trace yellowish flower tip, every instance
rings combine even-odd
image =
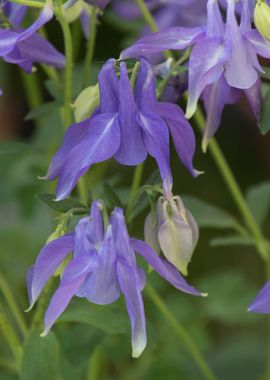
[[[270,8],[267,3],[263,0],[257,0],[256,5],[254,11],[254,22],[256,27],[259,32],[266,40],[270,40]]]
[[[202,297],[208,297],[208,293],[204,292],[206,293],[201,293]]]

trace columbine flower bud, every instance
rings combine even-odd
[[[86,118],[90,117],[93,112],[98,106],[100,102],[100,100],[99,85],[97,83],[96,85],[85,88],[78,96],[74,103],[75,112],[74,113],[76,122],[79,122],[86,119]]]
[[[256,26],[256,27],[262,36],[266,39],[270,39],[270,8],[267,3],[263,0],[258,0],[255,7],[254,14],[254,22]]]
[[[153,226],[151,213],[147,218],[145,222],[145,241],[158,251],[161,249],[167,260],[171,263],[184,275],[188,274],[187,268],[192,256],[198,240],[199,232],[197,225],[192,215],[185,207],[180,197],[176,196],[168,200],[163,197],[160,197],[157,204],[157,218],[156,222]]]

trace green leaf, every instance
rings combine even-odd
[[[43,338],[40,337],[40,332],[34,331],[30,333],[25,342],[20,374],[20,380],[46,380],[50,379],[59,380],[61,379],[60,372],[60,350],[58,342],[54,334],[51,332],[47,337]]]
[[[259,125],[260,131],[262,134],[263,135],[267,134],[270,129],[270,89],[266,94],[263,100],[261,114],[260,122]]]
[[[230,228],[235,229],[238,223],[236,219],[231,215],[225,211],[219,208],[197,198],[190,196],[183,195],[182,198],[185,205],[189,210],[191,212],[197,223],[201,228],[212,228],[223,229]]]
[[[250,246],[254,245],[254,241],[251,237],[247,236],[235,235],[229,235],[227,236],[221,237],[217,237],[213,239],[211,239],[210,244],[211,247],[227,246],[231,246],[235,245],[240,246]]]
[[[249,188],[249,189],[246,197],[248,205],[254,217],[259,225],[262,226],[264,222],[268,212],[270,203],[270,181],[266,181]]]
[[[79,304],[75,299],[67,310],[63,314],[60,318],[58,322],[79,322],[87,324],[92,326],[106,333],[111,334],[127,333],[129,330],[129,323],[126,311],[121,309],[118,305],[109,305],[103,306],[90,304],[81,300]]]
[[[38,194],[36,195],[37,199],[38,199],[47,205],[51,208],[59,212],[65,213],[75,208],[74,213],[75,214],[80,215],[88,212],[88,208],[84,205],[77,201],[72,199],[67,199],[60,201],[55,201],[55,197],[53,194],[49,194],[43,193],[45,194]]]
[[[24,119],[27,121],[27,120],[31,120],[40,118],[45,117],[49,114],[59,109],[60,105],[59,103],[55,101],[53,101],[46,103],[41,105],[41,106],[34,108],[30,111],[27,114]]]

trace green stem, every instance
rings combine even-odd
[[[36,73],[29,74],[25,74],[25,73],[21,71],[21,77],[23,81],[24,88],[27,96],[27,98],[30,108],[35,108],[39,106],[43,103],[42,93],[41,89],[40,84],[36,75]]]
[[[188,333],[182,325],[174,316],[155,290],[148,284],[145,289],[148,296],[156,306],[162,314],[163,316],[173,329],[193,358],[197,365],[200,369],[203,375],[206,380],[215,380],[216,378],[212,371],[204,359],[197,347]]]
[[[101,345],[98,345],[95,349],[89,361],[89,366],[87,376],[87,380],[96,380],[100,379],[100,374],[102,366],[102,349]]]
[[[7,282],[1,273],[0,274],[0,289],[2,292],[9,307],[12,312],[15,319],[24,337],[27,333],[27,327],[24,319],[19,308],[15,299],[9,287]]]
[[[88,84],[89,74],[89,70],[90,70],[94,55],[95,46],[96,34],[96,24],[97,26],[96,17],[96,7],[93,6],[91,12],[91,21],[90,34],[87,49],[86,56],[84,64],[83,77],[83,88],[85,88]]]
[[[15,359],[17,368],[19,368],[21,356],[22,354],[22,348],[16,334],[15,333],[11,325],[10,324],[8,319],[3,310],[3,307],[0,303],[0,330],[5,338]]]
[[[132,211],[136,197],[136,195],[137,191],[140,186],[141,181],[143,173],[144,165],[144,163],[142,163],[137,166],[136,167],[134,173],[131,189],[130,194],[129,204],[128,205],[126,215],[128,219],[128,217]]]
[[[43,8],[45,4],[46,3],[34,0],[9,0],[12,2],[17,4],[24,5],[30,7],[39,8]]]
[[[54,12],[61,26],[64,38],[65,49],[66,63],[65,80],[64,103],[65,112],[64,115],[64,123],[66,128],[71,124],[72,120],[71,106],[72,100],[72,80],[73,58],[73,49],[72,38],[70,28],[62,10],[62,4],[61,0],[56,0],[56,4]]]
[[[215,139],[213,137],[209,144],[209,149],[220,172],[243,218],[247,226],[255,241],[255,244],[260,255],[265,261],[269,260],[269,250],[267,244],[263,235],[248,207],[245,199],[230,168],[224,156]],[[205,131],[204,130],[205,124],[205,119],[202,112],[200,108],[198,107],[194,117],[197,125],[201,132]]]

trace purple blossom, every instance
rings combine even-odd
[[[260,291],[259,293],[253,301],[248,308],[248,311],[256,313],[270,314],[270,281],[268,281]]]
[[[44,63],[50,65],[61,68],[65,65],[65,57],[61,54],[48,42],[41,36],[35,32],[53,17],[53,10],[51,1],[47,1],[37,20],[27,29],[0,29],[0,56],[4,61],[18,65],[25,71],[29,73],[32,71],[32,66],[34,62]]]
[[[95,304],[104,305],[113,303],[119,298],[121,293],[124,295],[132,329],[132,339],[133,357],[139,357],[146,345],[146,335],[144,307],[141,293],[145,285],[145,272],[137,265],[135,252],[142,256],[154,269],[162,277],[178,289],[186,293],[198,296],[204,295],[188,284],[176,269],[167,261],[162,259],[143,241],[129,238],[122,209],[117,208],[112,212],[107,230],[104,229],[101,210],[103,206],[101,202],[97,201],[92,204],[90,216],[80,220],[75,231],[52,241],[45,245],[39,254],[35,263],[28,273],[28,288],[30,307],[34,305],[46,283],[69,253],[72,252],[72,258],[65,268],[58,288],[54,294],[45,315],[45,330],[43,335],[47,335],[52,326],[68,305],[73,296],[84,297]]]
[[[141,59],[140,67],[133,95],[129,80],[125,63],[121,63],[120,80],[115,74],[115,60],[109,60],[103,67],[99,75],[100,106],[91,117],[77,124],[72,125],[66,132],[63,144],[53,158],[46,177],[49,181],[59,176],[55,199],[60,200],[68,196],[76,184],[80,176],[84,174],[93,164],[104,161],[112,157],[122,165],[136,165],[144,161],[148,154],[154,158],[158,165],[163,182],[164,194],[170,198],[172,185],[172,176],[170,167],[169,132],[171,136],[180,159],[194,177],[198,174],[193,168],[192,161],[195,150],[195,140],[193,130],[185,118],[183,112],[178,106],[168,103],[157,101],[156,96],[155,76],[150,65],[145,59]]]
[[[189,119],[195,112],[199,97],[203,95],[206,110],[208,115],[203,144],[205,148],[209,139],[219,126],[223,109],[226,104],[235,103],[243,92],[247,97],[253,112],[258,120],[260,109],[260,78],[258,73],[263,71],[258,61],[258,55],[270,59],[270,43],[264,40],[257,30],[251,28],[250,11],[250,5],[248,0],[241,0],[241,21],[239,25],[235,13],[235,0],[228,0],[226,23],[223,21],[218,4],[216,0],[209,0],[207,7],[208,12],[207,27],[188,28],[174,27],[142,38],[129,48],[123,51],[121,58],[125,58],[155,53],[167,49],[182,50],[194,45],[189,62],[189,96],[186,115]]]
[[[26,6],[13,3],[7,0],[2,0],[1,5],[2,8],[5,15],[9,20],[11,24],[15,27],[17,27],[20,25],[24,18],[27,8]]]

